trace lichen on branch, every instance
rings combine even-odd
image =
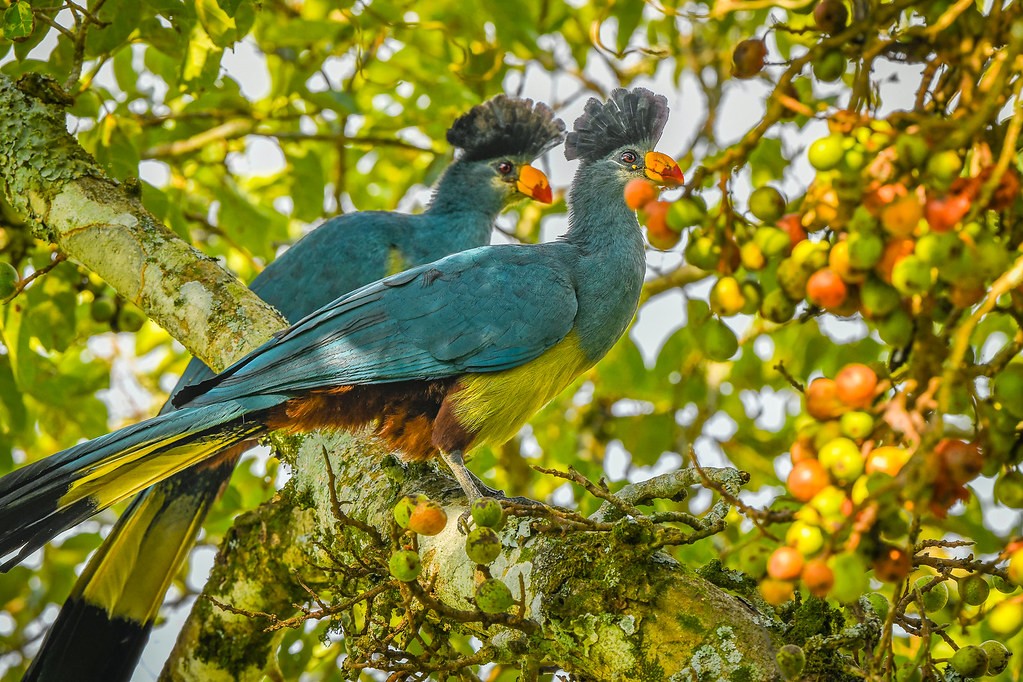
[[[456,485],[427,465],[401,466],[380,446],[351,436],[313,436],[282,453],[293,461],[295,475],[276,503],[259,508],[226,542],[207,586],[202,614],[193,614],[163,677],[173,680],[181,670],[200,671],[210,679],[229,673],[239,679],[254,679],[275,660],[281,627],[309,627],[318,620],[346,638],[345,670],[381,669],[399,673],[409,665],[470,666],[493,662],[521,670],[526,679],[540,664],[557,666],[591,680],[689,680],[714,673],[725,679],[775,680],[773,620],[678,563],[662,550],[658,528],[698,524],[699,519],[638,512],[640,517],[582,516],[573,511],[508,505],[506,522],[498,529],[502,553],[489,565],[479,566],[466,554],[466,537],[455,522],[466,504]],[[403,495],[422,492],[445,507],[449,521],[438,535],[413,537],[396,529],[392,508]],[[682,500],[685,488],[710,476],[735,493],[742,476],[732,470],[708,469],[628,488],[621,501],[623,505],[646,504],[661,494]],[[429,635],[436,627],[478,638],[484,646],[472,656],[423,652],[413,662],[405,655],[421,641],[442,641]],[[494,616],[478,610],[474,596],[477,585],[486,578],[497,578],[508,586],[518,605]],[[424,570],[415,583],[399,583],[387,573],[386,558],[393,549],[412,546],[421,556]],[[228,636],[236,653],[222,651],[201,660],[195,655]],[[653,533],[631,532],[623,526],[644,526],[648,520],[655,526]],[[222,662],[244,660],[246,666],[224,671]],[[270,580],[275,589],[257,592],[250,587]],[[715,526],[720,509],[713,509],[707,527]],[[687,541],[679,528],[677,542]],[[266,550],[268,544],[288,551]]]
[[[37,236],[53,243],[69,258],[98,274],[125,298],[140,306],[153,320],[212,368],[219,370],[248,353],[286,325],[280,315],[209,258],[177,237],[146,210],[136,193],[107,176],[67,131],[62,106],[67,103],[58,85],[38,74],[29,74],[16,83],[0,75],[0,185],[9,204],[32,221]]]

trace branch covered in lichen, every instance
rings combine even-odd
[[[147,211],[136,194],[109,178],[66,130],[62,107],[68,100],[55,83],[33,73],[16,83],[0,75],[0,181],[5,197],[14,209],[31,218],[38,236],[55,244],[63,254],[100,275],[124,297],[140,306],[151,318],[211,367],[219,370],[250,351],[286,325],[278,314],[222,268],[173,234]]]
[[[308,623],[317,610],[329,618],[329,628],[345,636],[345,662],[352,670],[379,669],[400,673],[414,660],[429,670],[451,652],[430,649],[449,639],[430,636],[436,627],[479,638],[489,662],[527,672],[539,665],[555,665],[590,680],[684,679],[713,670],[751,680],[776,680],[770,621],[745,603],[698,576],[662,553],[661,529],[680,543],[718,526],[719,508],[699,517],[680,510],[643,513],[634,507],[661,498],[684,499],[684,490],[709,476],[735,494],[743,478],[732,470],[682,471],[625,488],[621,503],[633,514],[611,521],[566,510],[510,505],[497,560],[481,568],[466,555],[464,538],[454,521],[466,504],[456,485],[424,464],[407,471],[380,449],[346,436],[326,441],[332,465],[323,465],[323,442],[310,437],[293,452],[295,476],[282,495],[290,504],[268,505],[256,512],[227,543],[207,587],[207,596],[231,608],[206,608],[191,617],[167,679],[186,669],[212,678],[224,673],[221,660],[237,662],[228,672],[237,679],[256,679],[275,657],[277,641],[266,630],[275,623]],[[450,522],[439,535],[414,540],[425,569],[415,585],[373,592],[377,585],[394,581],[379,565],[395,541],[392,507],[404,494],[424,493],[445,507]],[[484,615],[474,603],[475,585],[487,576],[503,580],[520,603],[506,614]],[[480,655],[453,657],[467,667],[485,662]],[[238,618],[239,610],[275,617]],[[218,655],[202,661],[193,653],[212,650]],[[336,606],[365,604],[338,614]],[[675,523],[700,529],[686,534]],[[256,589],[269,581],[275,590]],[[231,650],[216,649],[229,639]]]

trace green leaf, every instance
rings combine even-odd
[[[16,41],[24,40],[32,35],[34,28],[34,19],[31,7],[27,2],[16,2],[5,10],[3,20],[3,37],[9,40]]]
[[[113,64],[114,73],[118,87],[126,93],[133,93],[136,91],[138,82],[138,75],[135,70],[133,62],[133,55],[131,50],[120,50],[114,55]]]
[[[146,50],[144,60],[146,69],[151,72],[169,87],[168,100],[173,100],[178,93],[179,89],[178,83],[183,55],[169,49],[165,51],[161,45],[155,43],[152,48]]]
[[[146,18],[139,25],[139,36],[147,45],[168,55],[172,55],[179,58],[184,54],[185,38],[179,30],[162,25],[157,18]],[[153,50],[147,49],[147,54]]]
[[[214,42],[207,32],[196,27],[187,46],[187,51],[185,59],[181,66],[181,75],[183,83],[193,88],[203,89],[213,84],[219,72],[220,62],[223,52]]]
[[[256,16],[255,10],[250,0],[245,0],[240,4],[235,0],[234,1],[237,6],[233,14],[236,26],[237,35],[237,39],[240,40],[250,32],[255,24]]]
[[[145,4],[153,11],[160,14],[171,16],[178,16],[187,12],[191,8],[182,0],[145,0]]]
[[[27,412],[22,395],[18,388],[15,380],[9,355],[2,355],[0,359],[0,430],[7,433],[17,433],[23,431],[27,424]]]
[[[642,394],[637,391],[649,376],[641,355],[634,342],[626,336],[619,340],[607,355],[606,362],[595,381],[595,388],[597,392],[614,400],[622,397],[645,398],[646,394]]]
[[[48,300],[44,300],[30,307],[25,319],[25,331],[39,342],[43,348],[50,350],[63,351],[67,349],[74,335],[74,327],[70,322],[74,320],[74,313],[75,301],[73,295],[67,291]]]
[[[14,52],[16,60],[26,60],[31,52],[37,47],[50,32],[46,30],[40,30],[38,31],[33,31],[31,35],[27,37],[13,42],[14,48]],[[44,8],[36,7],[33,13],[42,16],[46,16],[53,19],[57,12],[56,8]]]
[[[217,0],[196,0],[195,7],[199,20],[206,32],[210,37],[215,45],[222,48],[231,46],[240,38],[235,20],[221,5]]]
[[[750,155],[749,163],[752,173],[752,183],[754,188],[763,186],[781,177],[790,163],[783,156],[781,139],[764,137]]]
[[[255,255],[266,260],[271,260],[275,250],[275,242],[287,236],[287,220],[271,206],[256,202],[233,186],[226,186],[220,194],[221,206],[218,216],[218,223],[223,230],[250,250]]]
[[[287,155],[291,165],[287,174],[290,183],[294,209],[294,217],[305,222],[309,222],[319,219],[324,213],[324,192],[326,180],[320,155],[313,149],[308,148],[300,150],[290,149]]]
[[[616,419],[610,424],[609,435],[619,439],[626,450],[631,454],[634,465],[647,466],[655,464],[664,452],[671,451],[677,446],[675,436],[678,428],[674,416],[674,412],[654,414],[620,418]]]
[[[103,5],[98,18],[106,24],[104,26],[92,26],[86,36],[86,55],[92,57],[110,54],[127,43],[130,36],[137,28],[142,17],[141,3],[136,0],[109,0]]]
[[[142,199],[145,206],[154,216],[163,221],[169,210],[170,200],[166,192],[160,188],[153,185],[148,182],[142,182]]]
[[[618,20],[617,47],[620,52],[624,52],[628,46],[633,33],[639,25],[645,7],[645,3],[639,2],[625,2],[617,5],[616,9],[620,10],[616,14]]]
[[[33,573],[32,569],[22,566],[15,566],[8,572],[4,573],[0,573],[0,603],[6,604],[18,598],[24,597],[25,586],[31,581]]]
[[[94,153],[98,162],[103,164],[112,176],[121,179],[137,175],[140,158],[140,152],[136,145],[138,138],[136,125],[129,120],[113,116],[107,116],[100,125],[100,133]]]

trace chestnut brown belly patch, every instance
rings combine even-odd
[[[344,386],[317,390],[291,399],[270,411],[266,423],[269,429],[297,433],[319,430],[341,430],[350,431],[374,424],[375,436],[385,440],[389,445],[402,453],[404,459],[412,461],[426,460],[439,454],[436,443],[447,445],[451,438],[435,439],[434,424],[445,398],[457,384],[456,377],[431,381],[408,381],[383,384]],[[458,440],[468,446],[473,438],[464,432]],[[454,426],[446,424],[445,432]]]

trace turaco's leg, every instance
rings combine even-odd
[[[468,503],[466,509],[460,516],[457,523],[458,529],[463,535],[468,533],[470,529],[469,522],[471,505],[474,501],[494,492],[486,486],[465,467],[463,454],[460,450],[446,451],[441,449],[441,457],[448,466],[458,483],[465,493]]]
[[[493,495],[494,491],[486,486],[465,467],[462,451],[456,450],[449,452],[441,450],[441,457],[448,466],[457,481],[467,496],[470,505],[475,500],[485,496]]]
[[[456,480],[471,504],[476,500],[482,497],[492,497],[499,500],[505,500],[519,504],[541,504],[526,497],[508,497],[503,490],[498,490],[489,486],[481,481],[478,475],[466,468],[464,459],[459,449],[448,452],[441,450],[441,457],[451,470]]]
[[[441,458],[448,466],[466,495],[470,506],[475,500],[485,496],[500,499],[507,499],[502,491],[495,490],[486,485],[466,468],[464,461],[464,451],[471,446],[475,438],[475,434],[461,425],[452,406],[450,392],[443,401],[433,423],[432,443],[440,453]]]
[[[541,505],[537,501],[523,497],[509,497],[501,490],[497,490],[486,485],[465,466],[463,454],[460,450],[447,451],[441,450],[441,457],[448,466],[465,493],[471,506],[472,502],[482,497],[492,497],[496,499],[526,505]]]

